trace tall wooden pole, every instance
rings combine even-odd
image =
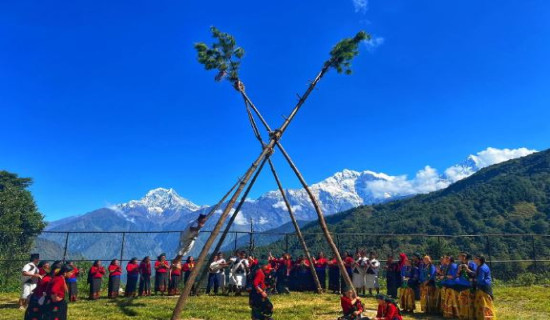
[[[311,256],[310,252],[304,239],[299,226],[295,217],[294,213],[285,193],[272,162],[270,158],[269,162],[272,172],[282,196],[290,216],[292,222],[296,231],[296,233],[300,241],[306,257],[310,263],[309,268],[316,286],[318,294],[323,292],[318,276],[315,269],[314,262]]]
[[[272,154],[274,145],[280,139],[287,128],[318,82],[328,70],[330,65],[326,63],[322,69],[316,77],[310,84],[304,95],[299,100],[289,116],[278,130],[270,133],[270,141],[263,149],[261,153],[248,169],[243,177],[242,181],[230,200],[228,205],[222,213],[216,225],[205,244],[199,256],[196,264],[190,275],[182,293],[177,302],[172,315],[171,320],[178,320],[182,310],[186,303],[192,287],[198,275],[198,271],[203,265],[209,250],[213,242],[218,234],[230,211],[237,199],[264,157],[268,157]]]
[[[273,163],[271,159],[268,159],[271,171],[287,208],[290,217],[307,259],[309,262],[309,268],[318,293],[322,293],[322,287],[316,272],[313,259],[302,234],[289,201],[286,196],[286,194],[278,176]],[[254,118],[250,110],[251,107],[255,108],[257,114],[260,114],[257,108],[252,106],[250,100],[246,95],[244,91],[244,86],[237,86],[243,97],[249,119],[255,135],[262,147],[264,143],[258,129]],[[270,131],[269,125],[266,122],[261,115],[259,117],[263,124]]]
[[[277,140],[275,145],[279,148],[295,174],[306,191],[312,203],[318,217],[319,223],[323,233],[335,257],[346,286],[355,291],[352,281],[348,274],[337,247],[334,243],[327,225],[321,208],[311,190],[300,172],[297,168],[288,154],[282,146],[279,140]],[[316,84],[329,69],[330,63],[326,62],[324,67],[309,87],[305,94],[299,99],[298,105],[302,104],[311,92]],[[258,110],[249,98],[244,92],[244,90],[239,90],[248,104],[258,116],[262,123],[271,134],[273,132]],[[289,118],[294,117],[296,109],[294,109]],[[286,128],[284,125],[280,128]]]
[[[211,263],[213,262],[215,254],[220,251],[224,241],[233,223],[245,202],[248,195],[256,181],[257,178],[261,172],[264,166],[267,159],[264,159],[260,165],[254,176],[243,194],[239,203],[235,209],[217,243],[209,261]],[[199,278],[198,284],[202,283],[206,279],[207,273],[208,268],[204,268]],[[237,239],[237,234],[235,236]]]

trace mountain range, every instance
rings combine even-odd
[[[457,181],[461,180],[490,165],[531,154],[536,151],[525,148],[511,149],[488,148],[476,154],[468,156],[465,160],[444,170],[440,175],[435,168],[427,166],[420,170],[411,179],[404,175],[396,176],[370,171],[356,171],[345,169],[320,182],[310,186],[321,205],[325,215],[330,215],[360,206],[381,203],[443,189]],[[178,233],[164,234],[155,234],[150,231],[181,230],[200,213],[208,212],[212,207],[198,205],[178,195],[174,189],[166,188],[157,188],[150,191],[140,200],[135,200],[52,222],[47,227],[47,231],[139,231],[148,233],[126,235],[124,257],[174,251]],[[251,220],[256,231],[265,231],[286,225],[290,230],[288,214],[279,191],[270,191],[255,199],[247,199],[235,222],[233,230],[249,230]],[[71,234],[70,245],[70,252],[78,252],[87,257],[110,259],[113,255],[120,256],[121,234]],[[317,218],[305,189],[287,189],[285,191],[298,220],[309,221]],[[218,210],[205,226],[204,230],[209,230],[222,210]],[[46,234],[49,240],[60,243],[63,239],[54,234]],[[204,240],[200,236],[199,243]]]

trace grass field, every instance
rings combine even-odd
[[[148,297],[135,299],[119,298],[115,300],[101,299],[97,301],[91,301],[83,300],[69,305],[69,319],[94,320],[100,319],[105,320],[131,319],[142,320],[165,320],[170,318],[171,311],[176,302],[176,297]],[[497,314],[498,320],[537,319],[550,319],[550,288],[538,286],[530,287],[499,287],[495,288]],[[318,295],[310,293],[293,293],[289,295],[272,296],[275,308],[274,319],[279,320],[335,320],[339,315],[339,296],[328,294]],[[197,297],[192,297],[183,315],[183,319],[230,320],[238,320],[249,319],[248,297],[203,296]],[[23,312],[17,309],[17,294],[0,293],[0,319],[13,320],[23,318]],[[366,308],[365,316],[371,316],[375,314],[376,302],[374,298],[363,298]],[[403,319],[444,319],[436,316],[426,316],[421,313],[416,313],[412,315],[405,315]]]

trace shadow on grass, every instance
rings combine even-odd
[[[16,303],[3,303],[1,304],[0,305],[0,309],[15,309],[19,308],[18,304]]]
[[[139,313],[131,308],[138,307],[143,307],[146,305],[143,303],[136,303],[135,300],[137,298],[125,298],[121,299],[112,300],[117,306],[125,315],[130,316],[137,316]]]

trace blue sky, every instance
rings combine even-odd
[[[214,204],[245,170],[260,150],[250,131],[240,97],[226,82],[218,83],[196,61],[193,42],[210,41],[209,28],[212,24],[234,35],[246,52],[241,72],[247,91],[272,125],[277,127],[296,101],[295,94],[305,91],[307,81],[315,76],[334,43],[363,29],[377,39],[376,45],[365,45],[353,64],[354,74],[349,76],[328,73],[290,127],[282,141],[309,182],[313,183],[345,168],[413,175],[426,164],[441,170],[486,147],[547,149],[550,140],[549,109],[550,67],[550,1],[377,1],[212,1],[207,4],[189,1],[14,1],[0,5],[0,168],[34,178],[33,192],[41,211],[51,220],[140,197],[154,187],[173,187],[183,196],[199,204]],[[278,154],[275,159],[286,187],[299,186]],[[252,196],[276,188],[266,171]]]

